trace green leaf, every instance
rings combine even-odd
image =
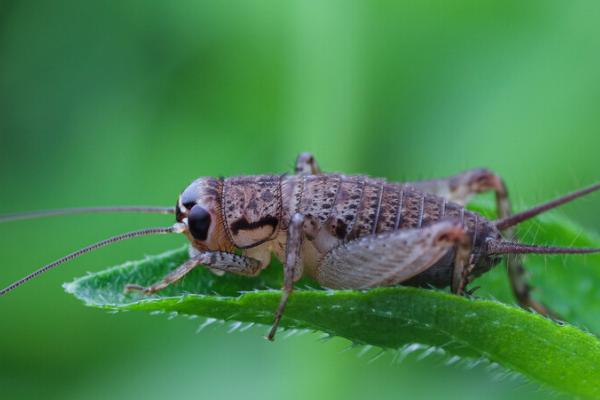
[[[297,285],[281,323],[282,327],[318,330],[348,339],[354,342],[411,352],[417,342],[427,352],[440,352],[452,356],[487,359],[559,391],[588,398],[600,398],[600,341],[594,336],[570,325],[560,325],[542,317],[493,300],[463,298],[441,291],[403,287],[383,288],[366,291],[335,291],[316,289],[317,285],[304,279]],[[123,287],[129,283],[147,285],[157,281],[187,258],[187,250],[183,248],[139,261],[131,262],[80,278],[65,285],[65,289],[90,306],[117,311],[133,310],[170,312],[225,320],[270,324],[279,299],[282,277],[280,264],[275,263],[258,277],[251,278],[229,275],[219,277],[202,268],[195,269],[180,282],[150,297],[134,293],[124,294]],[[531,257],[527,260],[539,282],[547,285],[539,294],[541,299],[578,324],[600,331],[600,324],[592,317],[600,312],[600,297],[597,291],[584,289],[600,281],[599,256],[587,256],[585,261],[575,257]],[[597,238],[563,218],[546,216],[524,227],[522,233],[537,227],[537,243],[587,246],[599,243]],[[480,295],[507,298],[507,280],[503,273],[504,268],[498,268],[478,282],[487,288]]]

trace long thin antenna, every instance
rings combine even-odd
[[[555,247],[551,247],[531,245],[524,244],[506,241],[501,241],[491,240],[487,242],[487,252],[489,255],[500,254],[584,254],[600,252],[600,248],[575,248]]]
[[[513,215],[506,218],[495,221],[495,224],[498,229],[503,230],[507,228],[518,224],[539,214],[576,199],[587,194],[600,189],[600,183],[597,183],[586,188],[576,191],[530,209]]]
[[[67,255],[33,272],[21,279],[13,283],[0,291],[0,296],[2,296],[35,277],[59,265],[76,258],[82,255],[116,242],[132,238],[149,235],[156,234],[179,233],[181,230],[178,223],[174,226],[168,227],[149,228],[125,233],[111,237],[83,248]]]
[[[171,207],[141,206],[108,206],[106,207],[87,207],[62,209],[46,210],[28,212],[0,215],[0,223],[13,221],[47,217],[63,215],[90,213],[124,212],[154,213],[155,214],[171,214],[175,213],[175,209]]]

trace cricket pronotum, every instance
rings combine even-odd
[[[532,298],[518,254],[579,254],[596,252],[600,249],[549,247],[520,244],[510,228],[525,220],[599,189],[600,182],[512,216],[506,188],[500,177],[485,169],[471,170],[446,179],[398,183],[361,175],[356,176],[322,173],[311,154],[303,153],[296,160],[295,175],[270,175],[223,178],[202,177],[191,183],[179,197],[175,207],[108,207],[67,209],[0,216],[0,222],[46,216],[88,212],[143,212],[176,215],[176,223],[170,227],[150,228],[121,234],[83,248],[39,269],[0,291],[3,295],[38,275],[76,257],[118,241],[152,234],[183,233],[190,241],[190,259],[149,288],[129,283],[125,289],[154,293],[179,280],[195,267],[202,265],[217,273],[227,272],[250,276],[256,275],[269,264],[273,254],[284,263],[284,278],[282,294],[268,338],[273,339],[295,281],[306,273],[324,287],[333,288],[360,289],[400,284],[419,286],[450,287],[454,294],[465,294],[467,284],[499,263],[503,255],[507,255],[508,272],[513,291],[520,305],[546,315],[552,313]],[[498,220],[491,221],[472,211],[465,210],[464,205],[473,195],[486,191],[495,191]]]

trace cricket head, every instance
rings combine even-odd
[[[201,251],[226,251],[231,250],[233,246],[226,233],[223,226],[221,192],[222,180],[210,177],[202,177],[192,182],[179,196],[175,208],[176,221],[182,232],[190,241],[193,246]]]

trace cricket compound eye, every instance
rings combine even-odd
[[[196,240],[202,241],[206,240],[208,235],[208,231],[210,227],[211,219],[209,212],[205,209],[198,205],[194,205],[188,215],[188,227],[191,234]]]

